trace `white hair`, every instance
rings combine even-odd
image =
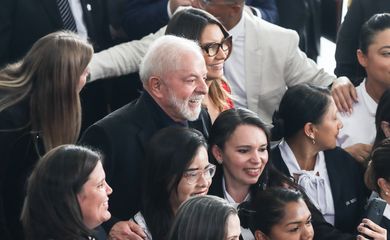
[[[203,59],[203,56],[200,48],[198,44],[194,41],[179,37],[171,35],[166,35],[159,38],[155,41],[153,43],[148,50],[141,63],[139,72],[140,78],[145,87],[147,82],[151,76],[158,76],[163,77],[167,73],[179,69],[185,62],[182,61],[182,56],[187,53],[191,53],[196,54]]]

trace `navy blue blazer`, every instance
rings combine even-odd
[[[335,149],[324,151],[326,165],[331,187],[335,210],[335,227],[345,232],[354,233],[356,232],[356,228],[360,221],[367,199],[369,193],[364,184],[363,179],[364,170],[349,154],[337,146]],[[280,150],[278,145],[271,150],[271,157],[273,165],[280,171],[289,176],[291,175],[286,165],[281,156]]]

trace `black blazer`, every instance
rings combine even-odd
[[[0,0],[0,66],[17,60],[24,56],[33,44],[40,38],[50,33],[62,29],[63,26],[59,11],[55,0]],[[81,0],[84,19],[90,39],[94,46],[96,52],[108,47],[111,42],[108,22],[106,0]]]
[[[364,172],[362,167],[346,152],[337,146],[335,149],[324,151],[326,165],[331,187],[335,210],[335,227],[345,232],[354,233],[361,217],[368,197],[368,191],[365,187],[363,180],[363,176]],[[273,165],[280,171],[289,176],[291,175],[281,155],[278,145],[271,150],[271,157]]]
[[[142,177],[142,163],[144,162],[145,150],[147,143],[154,133],[163,128],[173,124],[166,121],[167,116],[162,111],[150,96],[145,91],[140,98],[128,104],[107,116],[87,129],[81,139],[80,143],[97,149],[104,154],[104,167],[108,184],[113,188],[113,192],[110,196],[110,211],[113,217],[105,226],[107,232],[118,220],[127,220],[138,212],[140,208]],[[199,119],[193,122],[189,122],[189,126],[201,131],[208,139],[208,131],[211,125],[211,121],[207,112],[203,108]]]
[[[23,101],[15,105],[0,112],[0,239],[5,240],[18,240],[23,239],[22,228],[21,224],[19,220],[22,207],[25,195],[26,180],[30,174],[39,157],[37,149],[43,150],[42,146],[35,141],[35,136],[31,134],[30,117],[30,113],[28,101]]]

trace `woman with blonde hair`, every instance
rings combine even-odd
[[[53,148],[62,144],[71,144],[76,142],[79,135],[81,123],[81,111],[79,93],[85,83],[89,73],[87,67],[91,59],[93,52],[92,46],[73,33],[60,31],[50,34],[38,40],[24,58],[18,62],[7,66],[0,71],[0,143],[1,147],[0,154],[0,223],[0,239],[22,239],[21,229],[19,221],[19,215],[24,196],[24,188],[27,177],[40,156]]]

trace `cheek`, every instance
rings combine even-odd
[[[191,193],[192,193],[194,189],[193,188],[194,185],[190,185],[185,182],[182,178],[178,186],[177,191],[178,199],[178,203],[179,205],[185,201],[189,198]]]

